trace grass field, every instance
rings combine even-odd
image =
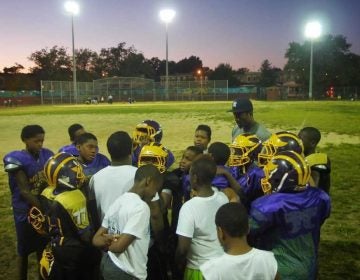
[[[315,126],[321,130],[323,137],[320,144],[320,150],[327,153],[332,161],[332,184],[331,188],[332,208],[331,216],[322,227],[319,279],[360,279],[360,198],[359,194],[360,178],[360,102],[258,102],[254,102],[256,120],[264,124],[273,132],[285,129],[296,133],[302,126]],[[212,141],[231,142],[231,130],[234,124],[232,114],[225,111],[231,108],[231,102],[176,102],[167,103],[152,103],[58,106],[44,106],[9,108],[0,108],[0,158],[10,151],[24,148],[20,138],[20,131],[26,124],[38,124],[44,127],[46,134],[44,146],[56,151],[60,146],[68,143],[67,127],[76,122],[83,124],[87,130],[97,136],[101,152],[107,155],[106,146],[107,137],[115,131],[124,130],[131,133],[136,124],[145,119],[154,119],[162,124],[164,132],[163,142],[179,158],[183,149],[192,144],[194,131],[198,124],[203,123],[210,125],[213,131]],[[1,162],[0,171],[0,253],[0,279],[13,279],[16,253],[16,244],[7,176]],[[31,279],[35,279],[35,269],[31,268]],[[35,261],[33,257],[30,265],[35,266]]]

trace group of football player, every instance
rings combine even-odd
[[[285,130],[271,134],[253,119],[252,105],[249,100],[235,100],[231,110],[237,123],[231,144],[211,141],[211,127],[202,123],[195,129],[194,144],[184,149],[178,168],[172,168],[175,161],[174,153],[162,144],[163,130],[158,121],[146,120],[136,125],[131,138],[127,132],[119,131],[109,135],[107,147],[111,160],[99,152],[97,138],[80,124],[72,124],[68,130],[72,144],[62,147],[56,155],[43,146],[45,132],[40,125],[28,125],[23,128],[21,138],[25,145],[25,150],[11,152],[4,157],[4,166],[9,176],[18,246],[18,265],[19,279],[26,279],[29,253],[37,252],[40,263],[40,274],[45,279],[120,279],[255,279],[274,279],[278,277],[286,279],[315,279],[317,275],[317,254],[320,238],[320,227],[330,214],[330,162],[326,154],[315,152],[321,137],[319,130],[313,127],[304,128],[297,134]]]

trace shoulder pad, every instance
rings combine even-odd
[[[4,162],[4,168],[6,172],[13,172],[21,169],[23,165],[23,164],[19,158],[21,158],[21,156],[19,156],[21,152],[22,151],[14,151],[16,152],[12,152],[6,155],[3,160]]]
[[[323,153],[313,153],[315,154],[311,154],[306,157],[306,160],[310,167],[311,167],[315,165],[326,165],[328,161],[328,159],[327,154]]]

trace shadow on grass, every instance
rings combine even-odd
[[[319,257],[319,279],[321,280],[326,279],[330,280],[337,279],[360,279],[360,244],[356,242],[342,241],[330,241],[322,240],[320,244]]]

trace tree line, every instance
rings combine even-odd
[[[128,47],[125,42],[121,42],[116,47],[102,48],[99,53],[87,48],[76,50],[77,81],[88,82],[105,77],[119,76],[128,77],[142,77],[159,81],[161,76],[165,74],[166,61],[157,57],[147,58],[133,46]],[[322,89],[331,86],[360,86],[360,56],[350,52],[351,45],[343,35],[325,35],[314,43],[314,58],[313,65],[314,89]],[[10,67],[4,67],[0,77],[0,89],[9,90],[40,89],[40,80],[72,80],[72,58],[65,47],[54,46],[50,48],[45,48],[31,53],[28,59],[35,64],[27,75],[20,72],[25,68],[17,63]],[[279,77],[281,73],[288,79],[302,85],[307,85],[309,81],[310,55],[310,40],[303,43],[291,42],[285,54],[287,62],[283,70],[272,65],[267,58],[263,61],[259,70],[260,74],[259,86],[272,86],[281,83]],[[241,85],[239,77],[250,70],[246,68],[233,69],[230,64],[220,63],[214,70],[204,66],[201,58],[192,55],[177,62],[169,60],[169,75],[180,74],[190,74],[197,75],[197,71],[201,68],[201,74],[211,80],[228,80],[230,87]]]

